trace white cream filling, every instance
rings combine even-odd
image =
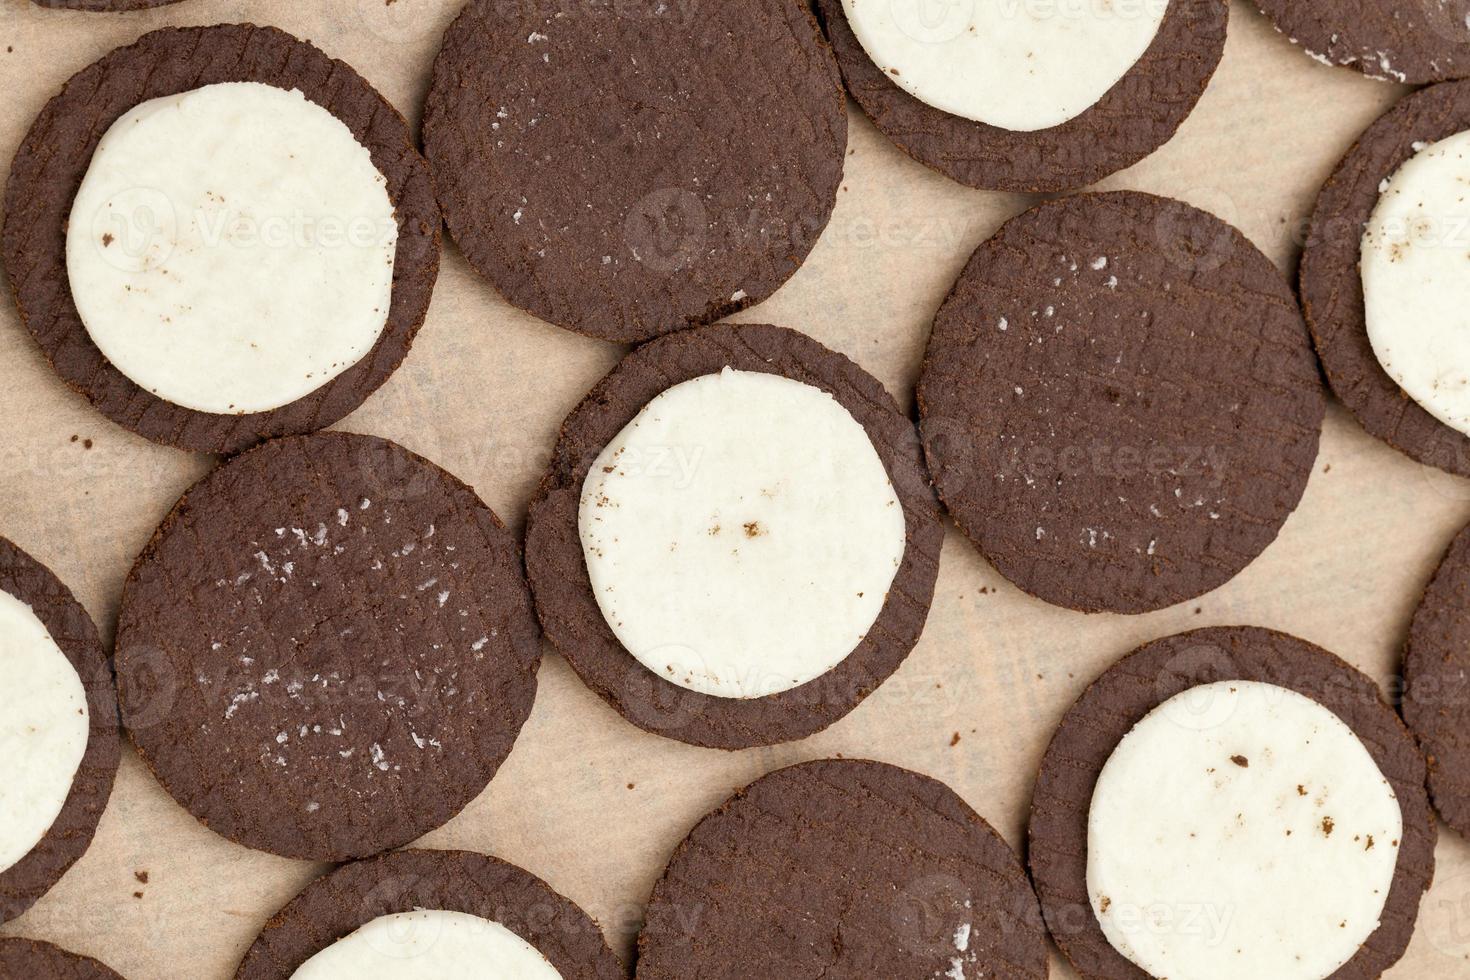
[[[579,519],[581,542],[596,600],[617,638],[645,667],[681,687],[724,698],[756,698],[788,690],[828,673],[852,652],[876,621],[903,557],[906,541],[904,511],[868,434],[844,407],[822,390],[782,376],[727,369],[673,386],[654,399],[605,447],[584,482]]]
[[[1293,691],[1260,682],[1231,681],[1196,687],[1164,703],[1140,721],[1119,744],[1100,773],[1089,811],[1087,882],[1094,913],[1112,946],[1151,976],[1208,980],[1269,977],[1273,980],[1323,980],[1350,959],[1379,924],[1398,857],[1403,818],[1393,790],[1356,734],[1329,709]]]
[[[256,83],[222,83],[143,103],[119,119],[102,137],[73,204],[67,236],[67,269],[73,299],[90,336],[109,361],[139,386],[177,405],[208,413],[237,414],[277,409],[313,392],[356,364],[371,350],[387,323],[398,228],[384,178],[342,120],[299,93]]]
[[[1169,0],[842,0],[848,21],[869,57],[894,83],[921,101],[954,115],[1013,131],[1035,131],[1062,125],[1095,105],[1144,55],[1161,27]]]
[[[1469,130],[1419,149],[1386,183],[1361,242],[1361,268],[1368,335],[1377,359],[1391,378],[1419,405],[1446,425],[1470,435],[1470,134]]]
[[[499,923],[465,913],[437,910],[419,910],[387,915],[375,919],[308,959],[293,975],[294,980],[520,980],[560,980],[561,975],[538,949]]]
[[[61,812],[86,749],[89,733],[89,718],[84,686],[76,671],[29,605],[0,589],[0,873],[15,865],[41,841]]]

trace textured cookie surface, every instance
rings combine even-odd
[[[71,953],[45,942],[16,938],[0,938],[0,976],[41,980],[122,980],[120,975],[95,959]]]
[[[80,71],[41,112],[18,150],[6,189],[3,256],[22,319],[61,378],[113,421],[157,442],[202,452],[237,452],[267,438],[316,430],[343,418],[383,384],[403,360],[426,313],[438,269],[440,219],[427,164],[416,151],[406,122],[358,73],[309,44],[273,28],[227,25],[203,28],[168,28],[151,33]],[[337,116],[369,151],[395,206],[398,230],[391,304],[385,328],[372,349],[352,367],[307,396],[273,411],[242,415],[209,414],[174,405],[142,389],[108,362],[92,341],[71,297],[66,270],[66,231],[73,200],[104,132],[124,113],[143,102],[221,82],[257,82],[299,91]]]
[[[1066,713],[1044,756],[1034,792],[1029,833],[1030,868],[1050,932],[1079,973],[1088,980],[1146,980],[1147,975],[1110,946],[1094,916],[1086,879],[1089,807],[1100,772],[1124,736],[1153,709],[1178,694],[1197,686],[1232,680],[1256,681],[1295,691],[1326,707],[1354,731],[1392,788],[1402,810],[1403,834],[1393,880],[1379,926],[1353,958],[1332,974],[1334,980],[1371,980],[1401,958],[1413,933],[1421,898],[1433,878],[1435,831],[1424,787],[1425,765],[1411,736],[1383,699],[1374,681],[1333,655],[1300,639],[1272,631],[1244,627],[1200,630],[1157,641],[1124,658],[1093,683]]]
[[[1419,2],[1368,3],[1361,0],[1256,0],[1257,5],[1269,16],[1280,32],[1321,62],[1353,68],[1372,78],[1419,84],[1470,76],[1470,0],[1423,0]]]
[[[675,853],[652,898],[639,944],[638,980],[775,976],[797,980],[952,976],[1046,978],[1046,945],[1035,896],[1015,854],[997,833],[948,787],[928,777],[874,761],[826,760],[786,768],[756,781],[698,824]]]
[[[650,343],[630,354],[586,396],[565,422],[550,467],[531,506],[527,532],[527,567],[542,624],[551,640],[587,684],[632,723],[654,733],[699,745],[732,749],[796,740],[826,728],[856,707],[898,668],[920,637],[932,599],[943,533],[912,425],[879,383],[854,363],[798,332],[767,325],[718,325],[679,333]],[[604,448],[653,398],[678,383],[729,368],[782,375],[829,392],[866,431],[904,510],[907,540],[902,562],[875,624],[854,651],[833,670],[799,687],[751,701],[715,697],[672,684],[637,661],[612,633],[593,594],[578,529],[579,502],[588,470]]]
[[[236,973],[237,980],[285,980],[316,953],[378,917],[424,909],[460,912],[498,922],[540,951],[565,980],[620,980],[625,974],[594,921],[573,903],[528,872],[492,857],[461,851],[408,850],[348,865],[314,881],[268,923],[248,951]]]
[[[1435,806],[1448,825],[1461,834],[1470,836],[1470,587],[1470,528],[1456,538],[1428,589],[1412,625],[1405,665],[1406,688],[1402,709],[1405,719],[1419,740],[1429,763],[1429,786]]]
[[[841,0],[815,0],[849,91],[881,132],[911,157],[963,184],[976,188],[1028,192],[1056,191],[1083,187],[1139,161],[1169,140],[1197,104],[1223,55],[1229,5],[1222,0],[1172,0],[1154,41],[1133,68],[1093,107],[1063,124],[1035,132],[1012,131],[957,117],[924,103],[895,84],[868,56],[849,24]]]
[[[271,441],[202,479],[176,506],[136,564],[125,586],[118,635],[118,672],[125,724],[148,765],[172,795],[211,829],[242,844],[292,857],[331,861],[362,857],[408,843],[454,816],[484,788],[509,752],[534,698],[540,645],[516,541],[472,490],[434,465],[385,440],[339,432]]]
[[[1367,432],[1418,461],[1463,476],[1470,475],[1470,437],[1441,422],[1405,394],[1379,363],[1368,335],[1360,260],[1363,231],[1380,199],[1381,188],[1420,148],[1470,129],[1470,82],[1453,82],[1434,86],[1408,96],[1369,127],[1340,163],[1318,196],[1301,262],[1300,291],[1305,313],[1332,390]]]
[[[1012,220],[978,249],[936,318],[918,391],[925,448],[940,496],[960,526],[1010,581],[1051,603],[1085,611],[1145,612],[1198,596],[1231,580],[1270,544],[1301,498],[1316,456],[1326,404],[1317,364],[1292,291],[1274,266],[1235,228],[1180,202],[1130,192],[1078,196],[1043,205]]]
[[[0,924],[20,916],[48,891],[87,850],[110,797],[120,757],[117,697],[113,672],[93,621],[64,584],[49,570],[6,539],[0,537],[0,588],[29,606],[76,671],[86,695],[89,729],[86,747],[62,809],[41,841],[22,860],[0,873]],[[0,965],[6,961],[0,952]],[[0,975],[11,975],[1,968]]]
[[[31,0],[41,7],[76,10],[90,12],[123,12],[153,8],[179,2],[181,0]]]
[[[438,59],[425,111],[424,140],[450,230],[467,258],[511,303],[557,325],[611,341],[635,341],[715,320],[767,297],[797,270],[827,223],[841,178],[848,125],[835,62],[805,4],[796,0],[591,0],[571,8],[555,0],[511,4],[474,0],[451,26]]]

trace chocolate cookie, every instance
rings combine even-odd
[[[31,0],[41,7],[77,10],[89,12],[124,12],[147,9],[176,3],[181,0]]]
[[[33,980],[122,980],[120,975],[95,959],[71,953],[45,942],[17,938],[0,938],[0,977],[24,977]]]
[[[1368,336],[1360,261],[1363,232],[1378,202],[1385,182],[1422,147],[1470,129],[1470,81],[1434,86],[1406,97],[1365,131],[1325,184],[1315,206],[1300,266],[1300,292],[1306,316],[1332,390],[1367,432],[1420,462],[1463,476],[1470,476],[1470,437],[1445,424],[1408,397],[1381,366]]]
[[[492,857],[461,851],[407,850],[348,865],[317,879],[270,920],[248,951],[235,974],[238,980],[285,980],[315,954],[381,916],[425,910],[460,912],[497,922],[537,949],[566,980],[620,980],[624,971],[605,942],[598,925],[577,906],[526,871]]]
[[[1001,573],[1022,589],[1051,603],[1083,611],[1146,612],[1199,596],[1231,580],[1272,542],[1304,492],[1316,455],[1326,405],[1320,375],[1295,298],[1278,271],[1241,233],[1210,215],[1179,202],[1132,192],[1087,195],[1046,203],[1012,220],[978,249],[935,320],[917,392],[925,450],[941,498],[959,525]]]
[[[271,437],[313,431],[332,424],[359,406],[403,361],[424,318],[438,270],[440,219],[427,164],[416,151],[406,122],[359,74],[311,45],[273,28],[243,24],[200,28],[167,28],[153,32],[80,71],[42,111],[19,148],[6,189],[3,255],[22,318],[61,378],[113,421],[156,442],[196,451],[235,452]],[[308,395],[275,410],[241,415],[212,414],[182,407],[144,390],[110,363],[93,342],[70,294],[66,257],[67,227],[72,203],[102,136],[118,118],[144,101],[223,82],[257,82],[301,93],[339,118],[371,155],[395,208],[398,229],[390,309],[386,325],[373,348],[354,365]]]
[[[1447,823],[1460,834],[1470,836],[1470,696],[1470,682],[1467,678],[1467,647],[1470,643],[1470,528],[1457,536],[1432,581],[1412,624],[1404,668],[1406,687],[1402,704],[1403,716],[1421,744],[1428,761],[1429,785],[1434,804]]]
[[[143,758],[171,795],[211,829],[242,844],[290,857],[336,861],[366,856],[405,844],[448,821],[483,790],[510,751],[534,698],[541,649],[516,540],[470,488],[426,460],[380,438],[329,432],[269,442],[206,476],[180,500],[139,558],[126,582],[118,628],[118,671],[124,723]]]
[[[909,156],[956,181],[975,188],[1022,192],[1049,192],[1083,187],[1144,158],[1168,141],[1197,104],[1223,55],[1229,6],[1222,0],[1172,0],[1152,44],[1121,80],[1090,108],[1060,125],[1034,131],[1014,131],[953,115],[922,101],[900,87],[870,57],[850,25],[841,0],[815,0],[848,89],[880,131]]]
[[[732,749],[796,740],[824,729],[854,709],[898,668],[920,637],[933,594],[943,533],[912,424],[874,378],[843,356],[794,331],[766,325],[718,325],[672,335],[639,347],[598,383],[564,423],[554,456],[530,509],[527,533],[527,568],[542,625],[550,639],[587,684],[632,723],[648,731],[696,745]],[[679,383],[722,372],[726,368],[792,378],[829,394],[863,427],[903,509],[905,542],[901,562],[873,626],[845,659],[815,680],[779,693],[744,699],[714,696],[676,684],[646,667],[617,639],[594,594],[579,532],[579,509],[587,474],[606,446],[655,398]],[[745,535],[760,535],[760,528],[745,528]]]
[[[16,863],[0,872],[0,924],[18,917],[54,886],[87,850],[110,797],[120,758],[117,695],[112,669],[92,619],[64,584],[49,570],[6,539],[0,537],[0,590],[27,604],[74,669],[85,693],[89,729],[84,753],[60,811],[38,844]],[[6,961],[0,952],[0,966]]]
[[[701,821],[679,846],[653,893],[639,945],[638,980],[753,977],[830,978],[981,976],[1014,978],[1047,976],[1047,948],[1036,899],[1017,857],[1004,840],[953,791],[931,778],[878,762],[826,759],[783,769],[757,780]]]
[[[1404,825],[1389,893],[1378,927],[1358,953],[1331,975],[1338,980],[1377,977],[1401,957],[1412,935],[1421,898],[1433,878],[1435,833],[1424,788],[1425,764],[1412,740],[1371,679],[1326,651],[1291,636],[1254,627],[1203,629],[1156,641],[1126,657],[1098,678],[1066,713],[1043,758],[1034,794],[1029,835],[1030,867],[1049,929],[1064,953],[1084,978],[1144,978],[1148,976],[1111,946],[1095,916],[1087,882],[1089,810],[1099,776],[1123,738],[1151,711],[1188,689],[1223,681],[1259,682],[1294,691],[1331,711],[1356,734],[1396,796]]]
[[[830,218],[842,174],[848,126],[836,65],[805,3],[758,0],[590,0],[569,13],[559,0],[513,3],[473,0],[448,30],[435,67],[424,115],[424,143],[450,230],[471,265],[515,305],[551,323],[608,341],[638,341],[721,318],[768,297],[798,269]]]
[[[1283,35],[1323,64],[1351,67],[1371,78],[1416,84],[1441,81],[1470,76],[1470,0],[1421,0],[1405,3],[1363,3],[1356,0],[1255,0]]]

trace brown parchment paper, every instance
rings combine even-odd
[[[422,844],[490,852],[534,871],[599,919],[618,954],[628,957],[650,889],[673,849],[698,818],[738,786],[787,763],[840,754],[896,762],[948,782],[1014,845],[1022,844],[1034,772],[1057,720],[1085,684],[1119,656],[1143,642],[1190,627],[1246,623],[1288,630],[1337,652],[1387,685],[1396,671],[1412,611],[1444,548],[1470,517],[1470,483],[1427,470],[1369,438],[1335,405],[1306,498],[1277,543],[1236,581],[1202,600],[1141,618],[1089,617],[1046,606],[1008,585],[951,529],[927,633],[904,667],[868,702],[825,733],[798,744],[734,754],[698,749],[640,733],[581,685],[558,656],[547,655],[535,710],[508,762],[482,797]],[[45,899],[0,934],[42,938],[100,958],[133,980],[227,978],[264,921],[322,868],[250,851],[209,833],[166,796],[128,748],[109,809],[90,852]],[[569,334],[512,309],[449,248],[427,323],[403,369],[340,427],[395,439],[466,479],[517,531],[562,417],[620,356],[620,348]],[[781,292],[739,318],[792,326],[855,358],[908,407],[931,317],[973,248],[1030,199],[964,189],[906,159],[853,108],[850,155],[834,218],[805,266]],[[1407,90],[1318,64],[1287,43],[1252,6],[1234,4],[1225,61],[1197,111],[1159,153],[1101,185],[1178,196],[1235,223],[1284,269],[1294,269],[1302,226],[1320,184],[1359,132]],[[122,582],[132,560],[179,494],[216,462],[153,445],[105,421],[53,376],[7,298],[0,305],[0,531],[52,567],[77,593],[110,641]],[[417,126],[437,41],[462,0],[194,0],[138,14],[103,15],[39,9],[27,0],[0,0],[0,161],[7,164],[35,114],[70,74],[157,26],[249,21],[276,25],[353,64]],[[1418,933],[1393,978],[1470,977],[1470,844],[1441,826],[1437,883],[1424,901]],[[1056,956],[1053,976],[1074,976]]]

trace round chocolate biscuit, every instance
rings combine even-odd
[[[1370,434],[1418,461],[1461,476],[1470,476],[1470,437],[1441,422],[1409,397],[1385,371],[1375,353],[1368,333],[1360,261],[1363,233],[1379,201],[1383,186],[1422,147],[1470,129],[1470,81],[1436,85],[1407,96],[1369,127],[1341,161],[1321,191],[1312,216],[1300,266],[1300,293],[1305,313],[1331,388],[1362,427]]]
[[[97,960],[69,952],[46,942],[17,938],[0,938],[0,977],[24,977],[33,980],[123,980],[120,975]]]
[[[148,9],[180,2],[180,0],[31,0],[40,7],[74,10],[88,12],[125,12]]]
[[[1100,773],[1122,739],[1153,709],[1192,687],[1233,680],[1260,682],[1295,691],[1331,711],[1356,734],[1395,793],[1402,813],[1403,833],[1389,895],[1378,927],[1357,954],[1332,975],[1335,980],[1374,979],[1401,957],[1412,935],[1421,898],[1433,879],[1436,833],[1424,788],[1425,763],[1406,728],[1384,700],[1373,680],[1329,652],[1292,636],[1250,626],[1193,631],[1156,641],[1122,659],[1093,682],[1065,714],[1043,758],[1033,796],[1029,836],[1029,866],[1051,934],[1080,975],[1088,980],[1144,980],[1147,975],[1110,945],[1094,916],[1087,884],[1089,808]]]
[[[529,509],[526,549],[527,569],[543,629],[585,683],[632,723],[647,731],[697,745],[731,750],[797,740],[824,729],[852,711],[902,664],[922,633],[935,586],[943,531],[913,426],[878,381],[846,357],[795,331],[771,325],[715,325],[660,338],[634,351],[597,384],[564,423],[550,466]],[[859,645],[836,668],[806,684],[765,697],[738,699],[712,696],[677,685],[645,667],[617,640],[594,595],[579,534],[579,503],[588,472],[604,448],[655,396],[680,383],[728,368],[786,376],[829,393],[865,429],[904,510],[906,541],[902,561],[877,619]]]
[[[1274,23],[1280,32],[1321,63],[1354,68],[1370,78],[1416,84],[1442,81],[1470,76],[1470,0],[1408,0],[1391,3],[1364,3],[1357,0],[1256,0],[1257,5]]]
[[[409,127],[396,110],[348,65],[275,28],[241,24],[199,28],[168,28],[152,32],[75,74],[41,112],[17,152],[6,189],[2,253],[22,319],[61,378],[113,421],[151,440],[185,450],[235,453],[271,437],[314,431],[334,423],[362,404],[402,363],[425,316],[438,271],[440,218],[428,165],[415,149]],[[134,383],[106,359],[90,337],[69,291],[66,257],[67,226],[72,203],[101,138],[118,118],[142,102],[223,82],[256,82],[299,91],[340,119],[369,153],[384,178],[398,226],[391,303],[385,328],[370,351],[352,367],[308,395],[272,411],[238,415],[204,413],[166,401]]]
[[[1457,536],[1430,584],[1413,621],[1404,665],[1405,689],[1401,710],[1427,757],[1429,789],[1435,806],[1448,825],[1461,834],[1470,837],[1470,673],[1470,549],[1470,527]]]
[[[407,850],[343,866],[313,882],[271,919],[248,950],[237,971],[236,980],[287,980],[312,956],[380,916],[426,910],[461,912],[497,922],[536,948],[566,980],[620,980],[625,975],[597,925],[581,908],[530,873],[496,858],[463,851]]]
[[[222,466],[193,487],[173,509],[136,563],[125,584],[118,629],[118,669],[123,721],[144,760],[170,794],[213,831],[244,845],[290,857],[334,861],[363,857],[406,844],[449,820],[483,790],[507,756],[533,704],[540,642],[516,540],[472,489],[421,457],[381,438],[328,432],[272,441]]]
[[[883,135],[915,160],[967,186],[982,189],[1035,193],[1068,190],[1089,185],[1146,157],[1169,140],[1198,103],[1223,56],[1229,5],[1223,0],[1171,0],[1157,35],[1140,60],[1091,108],[1061,125],[1030,132],[1009,130],[957,116],[923,102],[896,84],[870,57],[850,26],[841,0],[815,0],[849,91]]]
[[[16,864],[0,872],[0,924],[18,917],[51,889],[87,851],[109,800],[120,760],[119,715],[113,668],[92,619],[66,586],[52,572],[9,541],[0,536],[0,590],[27,604],[75,670],[86,696],[89,729],[86,747],[62,809],[40,842]]]
[[[633,342],[717,320],[768,297],[797,271],[830,218],[842,176],[847,136],[846,109],[834,59],[805,3],[762,0],[588,0],[569,13],[561,0],[472,0],[446,33],[425,108],[423,132],[448,227],[468,261],[514,305],[558,326],[608,341]]]
[[[1132,192],[1077,196],[1040,205],[1007,223],[976,251],[935,321],[917,391],[925,449],[939,494],[960,527],[1008,580],[1048,602],[1087,612],[1139,613],[1159,609],[1206,593],[1229,581],[1270,545],[1304,493],[1316,456],[1326,404],[1320,374],[1295,298],[1278,270],[1238,230],[1184,203]]]
[[[676,850],[654,890],[638,946],[637,980],[768,976],[837,980],[844,978],[978,976],[1046,978],[1047,943],[1036,898],[1019,859],[998,833],[947,786],[926,776],[879,762],[825,759],[783,769],[757,780],[700,822]]]

